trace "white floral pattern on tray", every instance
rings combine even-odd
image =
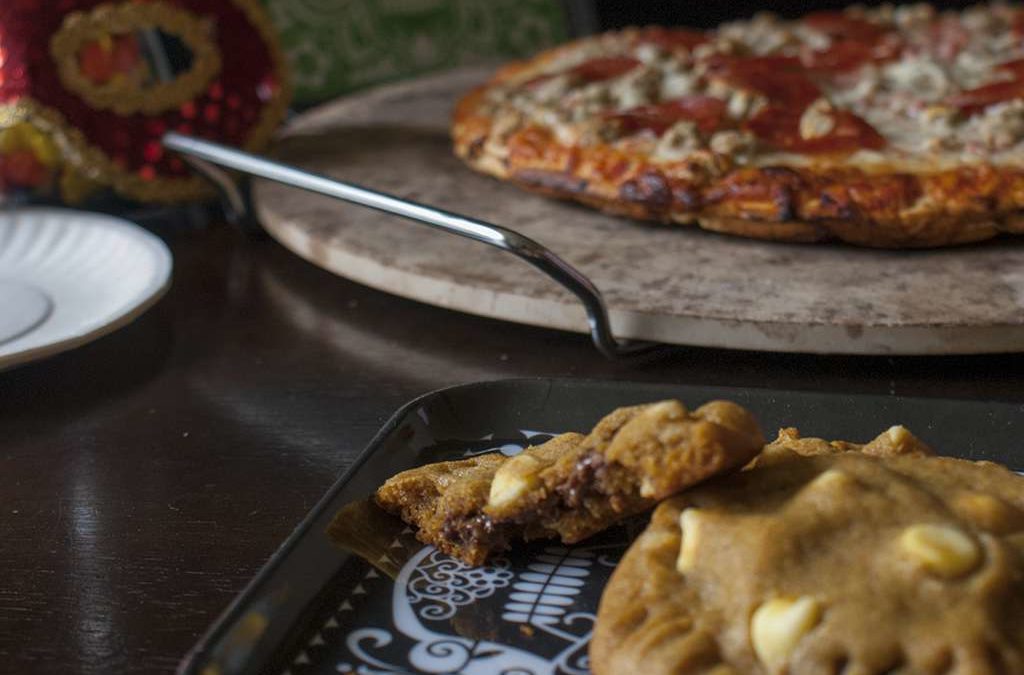
[[[637,532],[621,526],[571,548],[548,541],[525,546],[512,555],[494,559],[486,566],[475,568],[416,541],[412,530],[406,527],[390,547],[412,552],[393,582],[361,560],[365,571],[295,657],[285,675],[305,675],[312,672],[375,675],[411,672],[520,675],[584,675],[590,671],[587,652],[601,592],[617,561]],[[497,443],[489,449],[461,452],[462,457],[495,450],[511,456],[554,435],[547,432],[520,429],[521,439]]]
[[[393,584],[376,574],[377,586],[391,586],[391,626],[364,626],[336,636],[335,653],[347,653],[332,666],[334,672],[367,675],[408,672],[527,675],[558,673],[581,675],[588,672],[587,648],[595,619],[597,597],[625,544],[600,544],[578,547],[546,546],[516,568],[508,559],[498,559],[485,567],[471,567],[427,546],[410,559]],[[457,611],[490,600],[483,609],[514,630],[499,633],[523,638],[520,645],[501,639],[479,639],[455,633]],[[367,594],[384,590],[359,584]],[[304,661],[312,666],[311,649],[306,649]]]

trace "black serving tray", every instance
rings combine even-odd
[[[416,541],[411,530],[375,508],[367,499],[378,485],[394,473],[424,463],[490,451],[510,453],[564,431],[586,431],[606,413],[619,406],[675,397],[692,407],[717,397],[734,400],[754,412],[768,436],[781,426],[798,426],[804,435],[865,442],[892,424],[902,423],[943,454],[998,461],[1018,470],[1024,469],[1024,452],[1019,448],[1024,426],[1024,406],[1002,403],[594,381],[537,379],[498,381],[458,386],[427,394],[399,410],[181,664],[180,673],[231,675],[246,673],[311,674],[421,672],[446,673],[588,673],[587,647],[600,594],[619,556],[643,526],[642,518],[571,547],[545,541],[525,546],[483,568],[470,568]]]

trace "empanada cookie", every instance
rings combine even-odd
[[[578,542],[629,516],[650,508],[658,501],[714,475],[745,465],[765,443],[755,420],[745,409],[728,401],[712,401],[691,412],[675,400],[617,409],[599,422],[587,436],[568,432],[510,458],[497,453],[433,464],[400,473],[386,482],[376,493],[377,504],[418,528],[419,539],[471,564],[481,564],[489,554],[505,549],[518,540],[557,537],[566,543]]]
[[[590,653],[593,673],[797,675],[968,674],[1024,674],[1024,478],[996,464],[927,456],[927,448],[898,426],[865,446],[805,439],[789,429],[747,470],[707,482],[659,505],[648,528],[627,552],[604,591]]]

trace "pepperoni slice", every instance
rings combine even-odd
[[[809,78],[798,57],[788,56],[765,56],[748,58],[723,58],[709,64],[710,72],[721,77],[732,85],[756,92],[768,98],[772,104],[787,105],[801,110],[821,96],[820,89]]]
[[[745,127],[766,144],[777,150],[806,154],[847,154],[862,149],[880,149],[886,146],[886,140],[864,120],[856,115],[847,111],[839,110],[833,112],[834,127],[827,135],[805,140],[800,134],[799,128],[802,113],[779,106],[767,106],[746,122]]]
[[[588,83],[601,81],[617,77],[630,71],[641,64],[640,60],[630,57],[601,57],[585,61],[567,71],[572,75]]]
[[[820,11],[809,14],[802,19],[804,24],[828,36],[834,40],[844,40],[868,43],[874,42],[890,30],[888,27],[838,11]]]
[[[977,113],[989,106],[1018,98],[1024,97],[1024,80],[1016,78],[1011,80],[992,83],[954,94],[947,99],[947,103],[962,110],[965,114],[972,115]]]
[[[781,70],[788,71],[801,71],[802,63],[799,57],[776,54],[751,57],[734,57],[716,53],[709,56],[705,62],[710,70],[717,72],[743,71],[752,72],[765,72]]]
[[[561,73],[549,73],[540,75],[525,82],[523,86],[531,89],[562,74],[567,74],[579,83],[590,83],[602,81],[614,78],[624,74],[642,64],[640,60],[629,57],[600,57],[585,61]]]
[[[1024,98],[1024,59],[1016,59],[997,65],[994,69],[1010,74],[1012,79],[994,82],[954,94],[947,99],[947,104],[958,108],[969,116],[977,113],[989,106],[1019,98]]]
[[[654,26],[641,29],[638,36],[638,42],[655,45],[671,51],[682,49],[690,50],[708,40],[708,36],[701,32],[683,28],[667,28]]]
[[[633,133],[648,130],[659,136],[679,121],[688,120],[693,121],[699,130],[705,133],[711,133],[720,127],[726,112],[726,102],[720,99],[703,95],[691,95],[658,104],[641,106],[608,115],[606,119],[616,121],[624,132]]]
[[[810,14],[803,20],[806,25],[828,36],[832,44],[826,49],[803,53],[803,61],[807,67],[821,74],[842,73],[854,70],[870,62],[886,61],[897,57],[902,50],[902,42],[899,37],[890,27],[837,11],[823,11]]]
[[[806,51],[801,55],[804,65],[811,70],[823,75],[848,73],[868,63],[881,63],[897,59],[903,50],[902,40],[894,32],[882,36],[879,40],[871,43],[852,40],[835,40],[826,50]]]
[[[995,69],[1010,73],[1017,78],[1024,78],[1024,59],[1016,59],[997,65]]]
[[[1013,15],[1011,21],[1011,30],[1014,35],[1019,38],[1024,37],[1024,11],[1018,10]]]
[[[810,69],[824,73],[838,73],[852,71],[873,60],[873,53],[871,45],[859,42],[842,40],[834,42],[830,47],[824,50],[812,51],[805,53],[803,59],[806,66]]]

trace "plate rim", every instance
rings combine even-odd
[[[0,211],[0,220],[7,218],[12,219],[24,214],[41,217],[57,217],[90,221],[85,227],[103,227],[127,233],[148,248],[154,254],[155,266],[150,279],[137,295],[137,300],[123,311],[112,316],[106,321],[90,330],[69,334],[65,338],[0,356],[0,371],[46,358],[84,345],[128,325],[144,313],[165,295],[173,282],[173,257],[168,246],[159,236],[124,218],[99,212],[43,206],[29,206]]]

